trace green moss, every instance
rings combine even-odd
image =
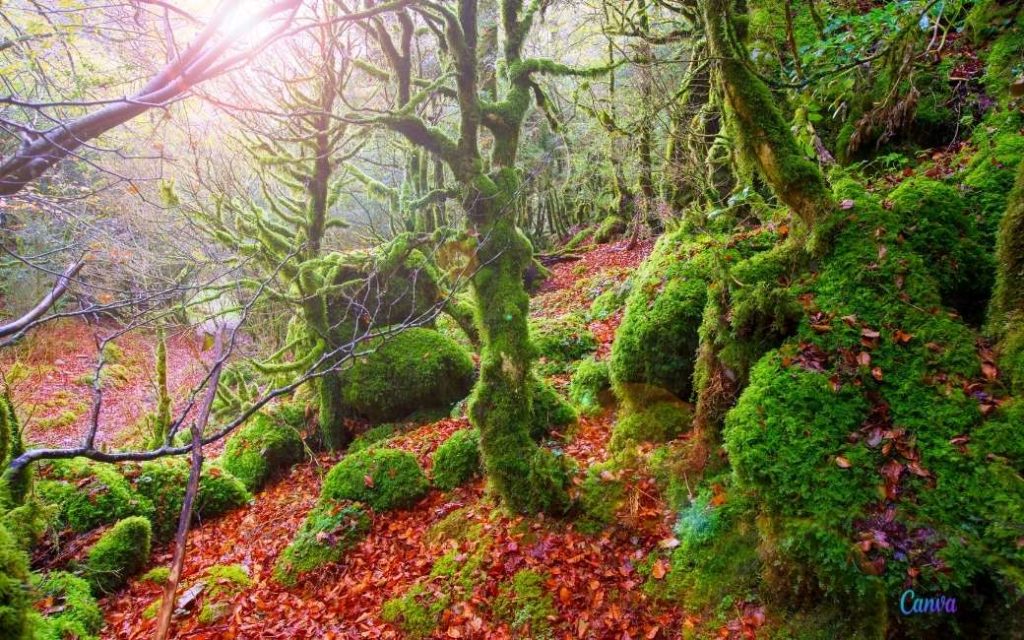
[[[436,628],[440,620],[441,615],[450,603],[450,596],[440,592],[431,590],[428,585],[416,584],[400,597],[392,598],[383,604],[381,616],[384,621],[396,624],[410,638],[425,638],[430,636]]]
[[[611,316],[624,307],[632,287],[632,279],[628,278],[620,283],[614,284],[596,296],[590,306],[587,315],[588,319],[595,319],[602,320]]]
[[[618,513],[625,499],[625,485],[621,478],[621,472],[616,469],[614,463],[604,463],[589,467],[580,488],[578,501],[580,512],[577,525],[580,531],[592,535],[600,534],[608,527],[616,523]]]
[[[125,476],[129,478],[137,492],[152,502],[155,508],[152,518],[154,541],[168,541],[176,531],[190,471],[190,463],[181,457],[148,462],[125,469]],[[200,519],[215,517],[248,503],[252,497],[240,480],[216,465],[204,464],[200,478],[199,492],[196,499],[194,512]]]
[[[540,361],[537,371],[543,375],[564,372],[570,364],[587,356],[597,348],[597,342],[581,318],[573,313],[559,317],[537,319],[530,322],[531,340],[540,355]]]
[[[81,640],[95,637],[103,625],[103,614],[91,592],[89,582],[68,572],[57,571],[33,578],[33,586],[40,597],[47,598],[47,608],[56,612],[44,618],[35,630],[35,639],[40,640],[64,640],[72,637]]]
[[[594,232],[593,237],[593,242],[600,244],[604,244],[609,242],[617,237],[622,235],[627,229],[627,222],[622,218],[616,215],[609,215],[603,219]]]
[[[59,505],[58,524],[69,528],[78,533],[85,532],[130,516],[153,517],[154,507],[149,499],[133,490],[130,484],[113,465],[75,459],[50,463],[42,471],[43,479],[37,483],[36,491],[44,501]]]
[[[473,364],[467,352],[456,343],[433,330],[422,329],[409,329],[368,346],[372,352],[355,360],[351,368],[344,372],[342,394],[343,401],[349,409],[375,422],[381,422],[399,419],[417,410],[429,408],[447,409],[467,395],[472,387],[475,377]]]
[[[514,633],[531,638],[546,638],[553,637],[550,619],[556,616],[553,597],[546,586],[547,577],[532,570],[519,570],[511,579],[500,584],[498,594],[494,601],[494,613],[498,618],[508,622]]]
[[[610,444],[611,449],[620,451],[630,446],[646,442],[661,443],[671,440],[689,429],[692,417],[692,413],[689,406],[681,402],[668,400],[654,403],[626,414],[618,419],[614,427]]]
[[[168,581],[170,574],[170,568],[163,566],[159,566],[151,569],[144,574],[138,579],[142,582],[150,582],[156,585],[164,585]]]
[[[347,453],[352,454],[368,449],[385,445],[393,437],[403,432],[404,425],[400,423],[385,423],[372,427],[355,437],[348,447]]]
[[[1003,347],[1012,380],[1017,372],[1017,384],[1024,384],[1024,377],[1019,374],[1024,371],[1020,366],[1024,354],[1024,288],[1020,285],[1024,277],[1024,161],[1019,166],[1013,190],[1010,194],[1006,211],[1000,223],[996,245],[998,270],[994,294],[992,299],[990,320],[994,333],[998,336],[1007,338]],[[1015,352],[1018,365],[1013,364]]]
[[[88,552],[83,568],[84,575],[95,593],[111,593],[125,584],[129,578],[144,568],[149,559],[152,533],[151,525],[147,519],[138,516],[122,519],[103,535]]]
[[[229,565],[214,565],[207,568],[201,579],[206,585],[204,592],[203,603],[198,616],[199,624],[211,624],[221,619],[231,611],[232,603],[243,590],[252,584],[248,571],[243,565],[237,564]]]
[[[936,278],[943,301],[974,322],[981,321],[980,313],[989,297],[994,275],[994,264],[973,218],[967,211],[964,201],[956,189],[940,182],[926,178],[913,178],[903,183],[889,195],[894,212],[902,217],[900,222],[910,248],[924,258],[932,275]]]
[[[547,437],[553,430],[575,424],[577,417],[575,410],[561,396],[553,387],[538,378],[534,378],[531,386],[533,394],[530,415],[530,435],[534,440],[539,441]]]
[[[603,404],[603,396],[611,385],[608,361],[597,361],[591,357],[580,362],[573,374],[568,391],[570,399],[584,414],[594,414],[599,412]]]
[[[325,500],[351,500],[365,502],[375,510],[382,511],[411,506],[428,491],[429,484],[414,455],[410,453],[393,449],[379,448],[356,453],[347,456],[331,469],[324,481],[321,498]]]
[[[977,149],[962,179],[962,183],[967,189],[966,199],[979,216],[982,235],[989,247],[994,242],[999,224],[1007,208],[1009,194],[1013,191],[1017,168],[1024,157],[1024,137],[1017,133],[1021,125],[1019,119],[1009,116],[1005,118],[989,118],[980,126],[976,128],[972,139]]]
[[[228,438],[221,461],[223,468],[240,480],[251,491],[258,490],[276,473],[281,471],[300,461],[305,453],[300,435],[296,430],[265,415],[258,413]]]
[[[324,500],[313,509],[300,527],[294,539],[278,558],[274,566],[274,578],[283,584],[293,586],[301,575],[326,564],[339,561],[370,529],[370,518],[365,509],[359,505],[346,502]]]
[[[0,637],[18,640],[27,636],[30,605],[28,588],[29,572],[29,561],[26,553],[18,547],[15,540],[3,524],[0,524]]]
[[[433,455],[433,464],[432,473],[434,485],[443,490],[451,490],[466,483],[472,479],[481,475],[482,469],[479,447],[479,432],[474,429],[464,429],[454,433],[436,449]]]

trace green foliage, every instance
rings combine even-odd
[[[339,561],[347,551],[366,535],[370,527],[370,517],[361,505],[325,499],[309,513],[290,544],[279,556],[274,566],[274,578],[285,585],[293,586],[301,575],[326,564]]]
[[[972,158],[961,183],[967,188],[966,200],[980,215],[980,225],[988,247],[993,243],[1000,220],[1007,208],[1009,195],[1013,190],[1017,168],[1024,157],[1024,137],[1017,132],[1021,125],[1020,117],[1011,115],[990,117],[980,126],[975,129],[972,140],[978,151]]]
[[[136,491],[152,502],[155,508],[152,518],[154,539],[161,542],[169,540],[176,531],[190,471],[190,462],[183,458],[170,458],[145,463],[125,471],[125,475],[131,480]],[[194,514],[201,518],[212,518],[248,503],[251,496],[242,482],[218,466],[205,463],[200,476],[199,490],[194,506]]]
[[[384,448],[375,448],[348,455],[332,468],[325,478],[321,495],[322,500],[349,500],[365,502],[376,511],[383,511],[411,506],[428,491],[429,484],[414,455],[400,450]]]
[[[170,574],[170,569],[165,566],[159,566],[151,569],[141,576],[140,576],[139,581],[152,583],[156,585],[164,585],[168,581]]]
[[[569,314],[555,318],[544,318],[531,321],[530,326],[531,339],[541,358],[537,371],[543,375],[566,371],[571,363],[587,356],[597,348],[597,342],[579,315]]]
[[[114,465],[93,462],[81,459],[54,461],[42,469],[43,479],[37,482],[36,491],[43,501],[59,505],[58,525],[68,527],[76,533],[86,532],[103,525],[112,524],[118,520],[132,516],[153,517],[154,507],[149,499],[133,490],[130,484]]]
[[[22,433],[22,429],[13,405],[8,394],[4,393],[0,398],[0,469],[4,469],[0,478],[0,509],[4,508],[9,502],[11,506],[22,505],[31,486],[31,476],[28,469],[15,476],[5,470],[11,461],[22,454],[25,450]]]
[[[142,517],[135,516],[118,521],[110,530],[106,531],[88,552],[83,568],[83,573],[95,593],[111,593],[125,584],[129,578],[143,569],[149,560],[152,532],[150,522]]]
[[[628,278],[620,283],[616,283],[604,290],[595,297],[587,313],[587,318],[602,320],[611,316],[625,306],[627,299],[632,288],[632,279]]]
[[[615,469],[614,463],[597,464],[589,468],[580,487],[579,500],[580,515],[576,526],[585,533],[594,535],[602,533],[616,522],[616,517],[625,499],[625,485],[621,479],[621,472]]]
[[[509,623],[514,633],[533,638],[546,638],[553,637],[549,619],[556,614],[553,597],[545,585],[546,576],[531,570],[525,569],[519,571],[510,578],[499,585],[499,592],[494,601],[494,612],[497,617]]]
[[[479,432],[475,429],[462,429],[454,433],[437,448],[433,455],[433,464],[432,473],[434,485],[443,490],[448,491],[464,484],[482,473],[482,466],[479,448]]]
[[[0,637],[18,640],[27,636],[30,605],[28,590],[29,570],[29,560],[26,553],[17,545],[15,540],[4,525],[0,522]]]
[[[300,434],[293,428],[264,414],[258,413],[251,417],[249,422],[238,429],[228,438],[221,461],[223,468],[242,482],[249,491],[258,490],[275,474],[302,460],[304,453],[304,447]]]
[[[399,419],[419,409],[432,408],[447,408],[465,397],[472,387],[475,377],[473,364],[467,352],[455,342],[432,330],[413,328],[370,344],[371,353],[356,359],[352,366],[344,372],[342,394],[345,406],[377,423]]]
[[[990,323],[995,334],[1003,339],[1004,361],[1009,372],[1011,383],[1019,388],[1024,385],[1024,319],[1024,288],[1019,285],[1024,274],[1024,160],[1019,166],[1014,188],[1010,195],[1006,211],[1000,223],[996,247],[998,266],[996,283],[992,301]]]
[[[404,426],[400,423],[385,423],[372,427],[355,437],[348,447],[347,453],[352,454],[371,448],[385,445],[389,439],[402,433]]]
[[[626,221],[617,215],[610,215],[605,217],[594,232],[593,237],[594,242],[600,244],[604,244],[609,242],[622,234],[626,231],[627,225]]]
[[[210,624],[222,618],[229,613],[232,605],[241,591],[252,584],[248,571],[243,565],[237,564],[229,565],[214,565],[207,568],[202,577],[207,586],[204,591],[203,604],[198,616],[199,624]]]
[[[667,400],[657,402],[627,413],[619,418],[615,424],[609,446],[613,450],[623,450],[630,446],[646,442],[661,443],[671,440],[689,429],[692,417],[692,413],[688,405],[677,401]]]
[[[39,596],[47,599],[55,613],[42,619],[34,631],[36,640],[64,640],[68,638],[87,640],[96,636],[103,625],[103,614],[91,592],[90,585],[86,580],[67,572],[57,571],[33,577],[33,586]]]
[[[602,404],[602,394],[609,389],[611,385],[609,367],[608,362],[587,358],[578,364],[571,380],[568,393],[571,400],[584,414],[594,414],[600,411]]]
[[[994,263],[982,240],[974,220],[968,213],[964,202],[957,190],[945,184],[926,178],[913,178],[902,183],[889,197],[904,229],[910,248],[926,260],[930,272],[936,280],[944,303],[957,309],[964,316],[976,322],[981,320],[979,314],[988,299],[993,281]]]

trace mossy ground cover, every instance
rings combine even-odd
[[[220,461],[223,468],[237,478],[250,490],[258,490],[276,473],[280,473],[293,464],[300,461],[304,454],[304,446],[299,432],[281,421],[261,413],[257,413],[249,421],[229,437]]]

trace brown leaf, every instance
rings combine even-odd
[[[372,476],[367,474],[368,475],[364,475],[364,483],[365,487],[370,488],[374,488],[375,485]]]
[[[844,199],[840,204],[841,210],[849,210],[854,208],[855,204],[854,200],[850,199]]]
[[[986,380],[990,381],[995,381],[998,377],[999,373],[998,368],[989,362],[984,362],[986,363],[982,363],[981,368],[983,374]]]
[[[882,381],[883,377],[883,373],[881,367],[875,367],[871,369],[872,377],[877,381]]]
[[[842,469],[847,469],[852,466],[851,462],[846,458],[842,456],[836,456],[835,461],[836,465]]]
[[[860,366],[867,367],[871,364],[871,356],[867,351],[862,351],[857,354],[857,361]]]
[[[669,569],[668,564],[663,558],[659,558],[652,568],[652,575],[656,580],[660,580],[664,578],[668,572]]]

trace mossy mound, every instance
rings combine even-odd
[[[632,280],[628,278],[620,283],[615,284],[597,294],[594,298],[588,310],[587,315],[588,319],[593,319],[602,320],[611,316],[624,307],[632,287]]]
[[[616,334],[610,361],[610,375],[616,394],[629,408],[667,399],[690,401],[694,388],[693,379],[699,343],[699,331],[708,297],[708,285],[724,264],[734,263],[772,247],[777,237],[771,233],[744,233],[731,238],[710,236],[692,237],[688,230],[662,236],[636,276],[621,324]]]
[[[207,568],[200,579],[207,585],[203,595],[203,603],[198,615],[198,623],[203,624],[212,624],[223,618],[229,614],[233,605],[237,602],[237,595],[252,584],[248,570],[241,564],[214,565]]]
[[[401,423],[384,423],[370,428],[356,436],[348,446],[347,453],[356,453],[367,449],[386,445],[391,438],[402,433],[405,426]]]
[[[4,525],[0,523],[0,637],[18,640],[26,636],[28,630],[30,606],[28,586],[29,576],[29,560],[26,553],[17,545],[13,536],[9,533]]]
[[[643,443],[663,443],[673,439],[689,429],[693,413],[688,405],[679,401],[665,400],[648,405],[640,409],[626,413],[618,419],[614,427],[609,447],[614,451],[621,451],[632,445]]]
[[[184,457],[147,462],[125,469],[125,476],[129,478],[137,492],[151,501],[155,508],[152,518],[154,540],[162,542],[170,539],[176,531],[190,472],[190,464]],[[196,497],[194,514],[200,518],[212,518],[249,503],[252,496],[241,481],[217,465],[206,463],[203,467],[200,477],[199,491]]]
[[[451,490],[466,483],[482,474],[482,465],[479,444],[479,431],[475,429],[464,429],[454,433],[437,448],[433,455],[433,466],[432,470],[433,482],[436,487],[446,491]]]
[[[583,533],[594,535],[600,534],[617,522],[617,515],[625,500],[625,484],[621,478],[622,473],[612,461],[589,467],[580,486],[578,502],[579,514],[576,525]]]
[[[321,495],[321,499],[341,501],[346,500],[365,502],[376,511],[383,511],[411,506],[428,491],[429,484],[414,455],[400,450],[384,448],[376,448],[348,455],[332,468],[325,478]]]
[[[580,362],[573,374],[568,391],[569,397],[583,414],[594,414],[599,412],[605,400],[606,393],[611,387],[609,367],[607,361],[597,361],[591,357]]]
[[[519,571],[499,586],[499,591],[493,606],[496,617],[507,622],[517,637],[542,638],[552,637],[550,619],[556,615],[553,596],[545,584],[547,580],[546,576],[533,570],[524,569]]]
[[[228,438],[221,460],[222,467],[242,482],[249,491],[257,491],[275,474],[302,460],[304,453],[304,447],[300,435],[295,429],[264,414],[258,413]]]
[[[77,533],[86,532],[131,516],[153,517],[155,507],[149,499],[133,490],[132,486],[114,465],[78,459],[57,461],[47,464],[42,470],[42,479],[36,483],[36,491],[44,501],[59,505],[58,526],[65,526]]]
[[[149,559],[152,535],[152,530],[149,520],[137,516],[124,519],[116,523],[110,530],[106,531],[89,551],[83,566],[83,574],[91,586],[94,593],[106,594],[115,591],[124,585],[130,577],[140,572],[146,565]]]
[[[750,521],[756,520],[762,569],[761,594],[782,603],[828,602],[846,612],[866,633],[881,626],[912,637],[936,637],[961,624],[960,633],[983,634],[991,618],[980,615],[1018,606],[1024,575],[1024,552],[1014,540],[1007,523],[1020,522],[1024,511],[1024,482],[1003,459],[987,457],[965,443],[964,436],[984,429],[978,401],[964,393],[961,387],[981,374],[972,331],[939,309],[940,296],[924,260],[900,242],[904,221],[854,184],[846,181],[837,187],[837,199],[855,202],[830,254],[810,281],[799,284],[808,309],[795,337],[762,358],[751,371],[749,384],[727,416],[723,435],[739,494],[753,497]],[[960,613],[956,620],[899,615],[899,596],[907,587],[909,575],[916,592],[958,594]],[[1003,432],[986,436],[993,442],[1008,434]],[[986,427],[998,431],[992,420]]]
[[[91,592],[90,584],[86,580],[67,572],[58,571],[48,573],[40,577],[34,577],[32,583],[36,594],[47,602],[47,609],[54,611],[52,615],[40,619],[35,625],[34,636],[37,640],[64,640],[68,638],[79,640],[87,640],[98,635],[104,621],[102,612]]]
[[[536,377],[532,384],[532,401],[530,425],[530,434],[533,439],[539,441],[550,435],[553,430],[574,424],[577,420],[577,414],[571,405],[565,401],[557,391],[549,384]]]
[[[543,375],[564,372],[570,364],[583,358],[592,353],[597,347],[597,342],[581,317],[575,314],[568,314],[560,317],[535,319],[530,322],[530,337],[540,357],[536,370]]]
[[[406,637],[416,639],[429,637],[434,632],[444,611],[451,603],[451,596],[440,589],[417,583],[408,589],[403,595],[388,600],[382,607],[381,616],[384,621],[398,625]]]
[[[962,178],[962,183],[967,189],[965,199],[980,218],[980,228],[987,247],[993,246],[999,224],[1006,210],[1010,193],[1014,186],[1017,168],[1024,157],[1024,137],[1018,131],[1024,124],[1019,116],[1011,115],[992,116],[975,129],[972,139],[976,151]]]
[[[964,317],[975,323],[980,323],[986,303],[991,293],[995,267],[990,253],[983,244],[975,219],[967,210],[965,202],[956,189],[946,184],[926,178],[914,178],[904,182],[888,196],[895,212],[902,217],[901,224],[910,248],[925,259],[930,272],[937,281],[943,303],[959,311]]]
[[[294,585],[301,575],[326,564],[339,561],[370,529],[371,520],[364,507],[349,502],[326,500],[318,504],[306,517],[292,541],[279,556],[274,566],[274,578],[287,586]]]
[[[616,215],[610,215],[605,217],[595,230],[593,236],[593,242],[600,244],[604,244],[609,242],[622,235],[627,230],[627,221]]]
[[[418,410],[427,409],[447,409],[468,395],[475,380],[474,366],[466,350],[450,339],[433,330],[413,328],[368,345],[372,352],[355,360],[351,368],[345,371],[342,392],[343,403],[353,412],[375,422],[386,422],[400,419]]]

